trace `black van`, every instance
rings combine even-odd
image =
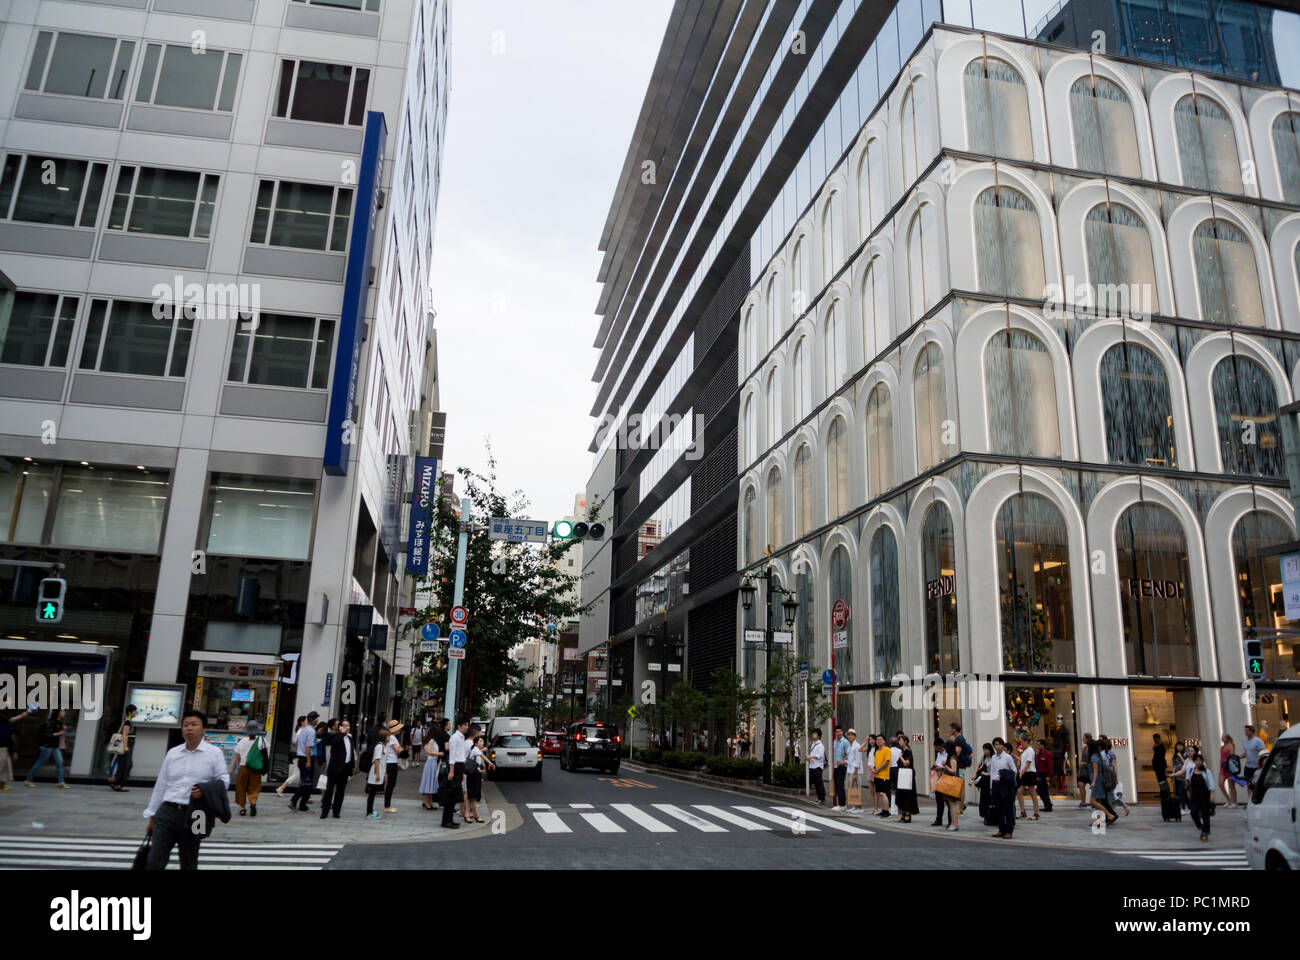
[[[620,762],[621,736],[616,725],[597,722],[579,722],[568,727],[567,736],[560,753],[560,764],[562,770],[575,770],[583,766],[599,768],[609,773],[617,774]]]

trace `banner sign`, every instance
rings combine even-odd
[[[436,500],[437,460],[431,457],[416,457],[409,524],[406,572],[423,576],[427,575],[431,536],[436,516],[435,506]]]

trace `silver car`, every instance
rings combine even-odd
[[[496,736],[489,745],[487,757],[496,767],[495,771],[489,769],[489,774],[495,776],[513,773],[528,773],[534,781],[542,778],[543,760],[536,737],[518,733],[508,732]]]

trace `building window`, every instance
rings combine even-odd
[[[1122,514],[1116,528],[1116,554],[1127,669],[1130,675],[1195,677],[1199,675],[1195,624],[1192,612],[1190,573],[1184,532],[1177,518],[1165,507],[1152,503],[1135,503]]]
[[[757,458],[760,451],[757,417],[754,407],[754,401],[752,393],[745,401],[743,420],[744,442],[743,460],[747,463]]]
[[[1069,99],[1076,161],[1080,169],[1105,174],[1137,178],[1141,177],[1141,166],[1133,111],[1128,97],[1119,85],[1107,78],[1091,74],[1079,78],[1071,85]]]
[[[808,271],[807,243],[802,235],[795,242],[791,255],[791,269],[790,274],[792,287],[791,300],[791,310],[794,317],[801,316],[807,309],[812,295],[811,282]],[[774,286],[769,286],[769,294],[773,294],[775,290]]]
[[[825,354],[825,365],[826,391],[827,395],[833,394],[848,378],[848,360],[847,325],[838,300],[830,305],[825,322],[823,339]]]
[[[212,476],[207,502],[209,527],[206,550],[213,554],[299,560],[310,559],[316,483],[307,479],[277,478],[217,473]]]
[[[814,660],[816,654],[813,643],[816,608],[815,603],[814,580],[807,562],[800,562],[795,569],[795,590],[799,605],[796,616],[796,648],[800,659]]]
[[[279,87],[274,116],[303,121],[354,126],[363,126],[370,70],[361,68],[303,60],[281,59]]]
[[[896,536],[889,526],[881,526],[872,537],[870,550],[871,615],[873,646],[874,682],[885,682],[901,671],[901,639],[898,579],[898,554]]]
[[[997,517],[999,595],[1004,669],[1015,672],[1076,673],[1077,669],[1074,644],[1068,532],[1059,510],[1048,498],[1035,494],[1018,494],[1005,501]]]
[[[938,502],[929,507],[922,526],[921,541],[923,564],[923,589],[925,620],[927,668],[929,672],[949,673],[960,669],[955,568],[955,543],[951,513],[945,504]]]
[[[844,229],[841,199],[839,191],[832,191],[823,208],[822,225],[822,246],[824,282],[829,284],[844,260]]]
[[[913,372],[913,383],[918,474],[939,463],[947,457],[946,441],[947,410],[943,352],[938,344],[931,342],[921,351]]]
[[[126,81],[130,73],[135,46],[135,41],[62,32],[40,31],[24,89],[46,93],[100,99],[123,100]]]
[[[828,569],[828,620],[836,605],[841,601],[851,610],[854,602],[852,583],[852,567],[847,549],[840,544],[832,552]],[[837,679],[840,684],[850,684],[855,683],[853,649],[853,621],[851,615],[841,631],[836,631],[832,624],[832,647]]]
[[[96,224],[108,168],[108,164],[34,155],[9,154],[0,173],[0,218],[45,225],[94,228]]]
[[[20,292],[15,295],[7,324],[0,325],[0,363],[42,367],[63,368],[66,364],[80,300],[76,297],[51,294]]]
[[[1178,467],[1169,384],[1164,367],[1154,353],[1144,347],[1128,342],[1113,345],[1103,356],[1099,367],[1108,454],[1111,463],[1174,468]]]
[[[1279,177],[1282,199],[1291,204],[1300,204],[1300,112],[1288,111],[1277,116],[1272,126],[1272,136]]]
[[[870,235],[879,219],[883,216],[885,208],[884,189],[885,173],[883,164],[884,156],[880,138],[873,138],[868,143],[858,170],[858,185],[862,236]]]
[[[1016,159],[1033,160],[1033,153],[1027,89],[1024,78],[1013,66],[1003,60],[985,56],[968,62],[964,72],[965,113],[969,146],[973,152]]]
[[[975,202],[975,233],[980,240],[977,256],[979,289],[984,292],[1035,299],[1042,299],[1045,291],[1044,261],[1038,213],[1030,200],[1020,191],[1005,186],[989,187],[980,193]]]
[[[812,528],[813,509],[812,504],[812,481],[811,446],[805,443],[799,447],[794,460],[795,536],[802,537],[808,534]]]
[[[169,487],[166,475],[142,471],[65,467],[62,472],[51,539],[52,544],[146,553],[158,552]]]
[[[219,185],[218,175],[149,167],[121,166],[107,224],[108,229],[167,236],[204,239],[209,238]]]
[[[868,500],[878,497],[894,485],[893,425],[892,399],[888,388],[883,384],[876,384],[868,398],[865,415]]]
[[[755,318],[755,309],[750,306],[745,315],[745,333],[743,342],[746,350],[745,369],[746,374],[757,366],[762,354],[762,350],[760,340],[761,330]]]
[[[307,3],[315,6],[336,8],[360,11],[375,12],[380,11],[380,0],[293,0],[299,3]]]
[[[1022,330],[1008,329],[994,335],[985,348],[985,391],[989,429],[990,451],[1018,456],[1060,458],[1061,454],[1054,375],[1050,352],[1040,339]]]
[[[792,364],[794,398],[794,424],[799,424],[807,417],[812,407],[812,376],[810,366],[810,349],[808,337],[800,338],[795,348]]]
[[[188,355],[193,329],[193,312],[137,301],[95,299],[91,301],[86,333],[79,362],[79,369],[136,375],[184,377],[187,371]]]
[[[773,444],[777,443],[783,433],[779,371],[774,370],[768,375],[766,391],[766,401],[769,443]]]
[[[0,473],[0,540],[12,543],[41,543],[47,514],[54,485],[54,467],[32,463],[22,463],[21,468]]]
[[[324,251],[342,252],[346,250],[353,191],[349,188],[283,181],[261,180],[250,239],[250,243]]]
[[[1289,628],[1285,612],[1280,556],[1276,553],[1266,553],[1271,547],[1294,539],[1290,527],[1274,514],[1258,510],[1246,514],[1237,523],[1232,536],[1233,553],[1242,627],[1266,631]],[[1269,680],[1300,681],[1300,650],[1294,637],[1274,638],[1266,633],[1260,636],[1264,658],[1265,675]]]
[[[1197,226],[1193,234],[1193,254],[1202,320],[1251,326],[1265,326],[1259,275],[1253,248],[1246,234],[1234,224],[1223,218],[1207,219]]]
[[[135,97],[136,102],[163,106],[208,111],[233,112],[243,54],[210,49],[200,53],[187,45],[150,43],[146,47],[141,75]]]
[[[930,157],[931,149],[927,135],[929,128],[929,109],[926,84],[922,79],[912,81],[905,95],[900,111],[901,128],[900,132],[903,185],[906,190],[918,177],[922,166]]]
[[[783,332],[781,328],[781,310],[778,302],[778,277],[774,274],[769,280],[766,287],[765,302],[767,313],[768,341],[769,348],[775,347],[779,341]]]
[[[892,340],[891,317],[891,306],[888,294],[887,269],[883,255],[871,259],[864,274],[861,301],[863,336],[865,359],[869,362],[887,347]]]
[[[1211,98],[1191,92],[1175,104],[1175,130],[1184,184],[1195,188],[1238,194],[1244,192],[1235,133],[1226,109]]]
[[[826,435],[826,465],[828,520],[833,520],[847,512],[850,507],[849,488],[849,458],[847,426],[843,417],[836,417],[831,423]]]
[[[756,504],[757,495],[753,486],[748,486],[745,491],[743,501],[744,557],[745,565],[755,562],[758,557],[758,522]]]
[[[933,204],[924,203],[912,218],[907,237],[907,248],[910,295],[910,318],[914,320],[924,316],[937,301],[939,279],[936,274],[939,269],[938,232]]]
[[[782,528],[783,514],[782,477],[779,469],[773,468],[768,474],[766,490],[766,500],[768,523],[768,541],[774,548],[780,546],[784,541]]]
[[[247,330],[248,323],[242,319],[237,323],[227,380],[233,382],[271,386],[322,389],[327,387],[331,361],[335,320],[263,313],[259,316],[255,329]]]
[[[1285,478],[1285,461],[1278,421],[1278,403],[1273,381],[1260,364],[1246,357],[1234,355],[1220,361],[1213,372],[1212,387],[1223,472],[1231,474]]]
[[[1094,309],[1102,313],[1121,313],[1135,316],[1139,304],[1150,304],[1152,310],[1158,312],[1160,308],[1155,279],[1155,267],[1150,233],[1142,217],[1128,206],[1107,201],[1092,208],[1085,217],[1084,230],[1087,265]]]

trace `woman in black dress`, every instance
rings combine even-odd
[[[917,802],[914,759],[906,735],[898,734],[896,738],[896,745],[902,750],[898,765],[898,771],[911,770],[911,789],[904,789],[900,784],[897,788],[895,796],[901,823],[910,823],[913,814],[919,813],[919,808]]]
[[[984,823],[988,826],[998,826],[997,815],[991,797],[991,779],[989,774],[988,763],[994,753],[991,743],[984,743],[982,750],[982,756],[978,762],[971,782],[978,787],[979,799],[979,813]]]

